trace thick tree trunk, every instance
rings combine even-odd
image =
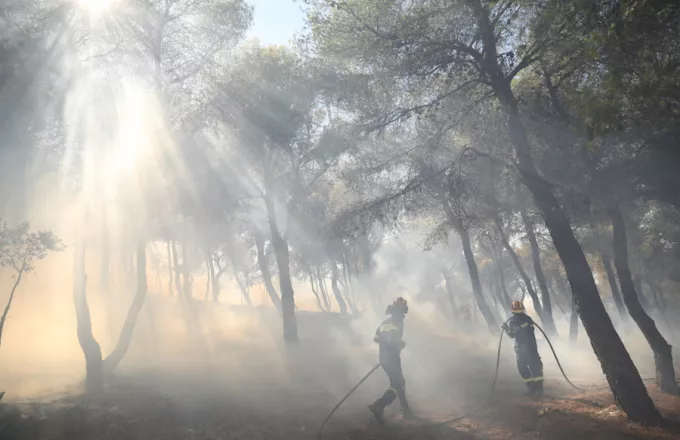
[[[347,306],[342,296],[342,292],[340,290],[338,286],[338,273],[337,266],[335,261],[331,261],[332,276],[331,285],[336,301],[338,304],[341,314],[347,314]]]
[[[271,280],[271,275],[268,262],[267,261],[265,253],[265,243],[262,234],[257,230],[253,233],[257,250],[257,259],[265,287],[269,297],[279,313],[281,313],[281,300]]]
[[[552,309],[550,294],[541,263],[540,248],[535,234],[534,225],[524,207],[521,214],[527,235],[528,240],[530,244],[534,270],[541,294],[541,301],[543,313],[541,317],[543,321],[546,332],[551,335],[557,335]]]
[[[103,363],[100,345],[93,335],[89,307],[87,301],[86,287],[87,277],[85,273],[85,245],[84,240],[78,239],[76,246],[74,258],[74,285],[73,296],[76,315],[77,333],[78,340],[85,357],[86,377],[85,383],[87,392],[101,392],[103,388]]]
[[[147,276],[146,272],[147,268],[146,259],[146,243],[141,240],[137,247],[137,284],[135,297],[129,309],[124,323],[116,346],[110,354],[103,361],[104,374],[111,374],[120,363],[128,351],[139,315],[144,305],[147,293]]]
[[[275,208],[273,203],[269,198],[265,198],[265,203],[267,211],[272,241],[278,268],[281,297],[281,306],[283,326],[283,332],[284,340],[288,342],[294,342],[298,340],[298,331],[295,310],[294,292],[292,286],[292,281],[290,275],[290,261],[288,243],[281,235],[278,228]]]
[[[643,309],[635,289],[628,262],[628,246],[624,220],[620,208],[616,206],[612,206],[608,209],[613,228],[614,262],[621,286],[624,302],[631,316],[640,329],[653,351],[656,368],[656,380],[661,390],[667,393],[680,394],[675,378],[671,347],[658,329],[654,321]]]
[[[582,249],[575,236],[565,212],[559,204],[550,185],[539,175],[532,158],[525,128],[521,120],[517,103],[508,82],[504,80],[501,88],[496,91],[507,115],[510,135],[518,158],[520,177],[533,196],[535,204],[542,214],[556,249],[565,268],[572,291],[576,299],[576,306],[595,353],[599,360],[616,402],[632,421],[650,425],[660,425],[663,420],[650,397],[637,369],[614,327],[601,299],[591,270]]]
[[[523,281],[527,291],[532,301],[535,310],[544,325],[546,332],[551,336],[556,333],[553,322],[551,327],[550,322],[545,319],[544,316],[543,308],[537,293],[533,287],[531,280],[524,268],[521,261],[509,242],[502,225],[499,219],[495,219],[495,224],[503,245],[508,252],[519,274]]]
[[[455,228],[461,239],[464,254],[476,303],[486,322],[489,329],[493,334],[499,331],[497,323],[492,313],[485,300],[480,281],[478,269],[475,259],[468,230],[462,224],[458,223]]]
[[[619,315],[621,319],[621,324],[625,327],[628,320],[628,314],[619,290],[614,271],[610,259],[602,252],[601,258],[608,281],[612,295],[614,301]]]
[[[516,155],[520,177],[531,193],[535,204],[542,215],[567,274],[582,322],[608,381],[615,400],[632,421],[650,425],[659,425],[664,421],[650,397],[638,371],[615,329],[603,304],[590,268],[584,253],[574,234],[567,216],[555,197],[552,187],[540,176],[533,160],[529,141],[510,82],[499,65],[495,29],[490,17],[488,8],[479,0],[468,0],[478,26],[483,49],[480,59],[481,67],[492,82],[493,90],[507,118],[508,130]]]

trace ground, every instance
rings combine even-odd
[[[278,343],[277,327],[269,338],[254,330],[252,334],[242,331],[231,340],[212,340],[208,345],[197,345],[196,351],[150,364],[147,356],[139,355],[150,346],[142,344],[132,351],[102,395],[88,398],[76,389],[53,396],[39,396],[33,399],[6,397],[0,408],[0,440],[295,440],[316,439],[321,422],[337,402],[376,363],[374,347],[370,343],[373,321],[351,333],[346,327],[327,331],[301,332],[302,341],[293,347]],[[649,391],[670,425],[665,428],[646,428],[628,424],[606,390],[583,393],[568,388],[541,342],[547,378],[545,399],[537,401],[523,396],[523,385],[516,371],[511,347],[503,347],[499,380],[489,405],[464,419],[449,423],[440,423],[471,410],[486,402],[495,369],[497,339],[485,336],[481,342],[467,341],[464,335],[438,335],[411,320],[403,362],[412,408],[425,421],[407,422],[397,417],[397,402],[388,410],[387,427],[379,427],[365,406],[385,391],[388,381],[379,369],[340,409],[324,429],[323,440],[461,440],[530,439],[562,440],[577,438],[605,440],[616,439],[680,439],[680,431],[675,424],[680,416],[680,398],[663,395],[652,384]],[[604,385],[593,359],[557,342],[564,366],[578,384],[592,389]],[[315,328],[311,322],[302,323],[301,329]],[[137,357],[146,361],[134,364]],[[586,380],[587,372],[595,372]]]
[[[82,397],[64,398],[49,404],[33,404],[5,407],[0,425],[0,438],[7,440],[85,440],[105,439],[120,440],[154,439],[175,440],[213,440],[315,439],[320,422],[330,408],[325,405],[306,405],[284,405],[280,396],[268,401],[267,389],[251,390],[246,403],[232,395],[199,393],[194,384],[176,385],[173,393],[163,392],[144,378],[121,380],[107,389],[104,396],[89,401]],[[405,440],[428,439],[546,439],[555,440],[579,438],[616,439],[665,439],[678,438],[680,431],[676,428],[644,428],[627,423],[606,392],[571,395],[551,386],[548,392],[554,396],[540,400],[533,400],[505,392],[494,398],[490,406],[473,414],[470,418],[444,425],[402,421],[397,417],[389,418],[386,427],[379,427],[370,417],[367,411],[354,410],[343,413],[326,428],[323,438],[362,440],[393,439]],[[661,395],[652,388],[651,392],[661,411],[671,420],[676,420],[680,409],[680,400]],[[448,419],[451,414],[420,414],[438,422]],[[269,403],[255,407],[249,403],[258,400]]]

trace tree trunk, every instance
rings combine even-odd
[[[628,247],[624,219],[619,206],[612,206],[608,209],[613,228],[614,262],[621,286],[624,302],[631,316],[640,329],[653,351],[656,368],[656,381],[662,391],[678,395],[680,391],[675,380],[675,374],[672,357],[672,348],[667,342],[658,329],[654,321],[643,309],[635,289],[628,262]]]
[[[146,243],[140,239],[137,248],[137,284],[135,297],[129,309],[116,346],[103,362],[103,369],[105,374],[111,374],[120,363],[126,354],[130,345],[139,314],[144,306],[147,293],[147,276],[146,272],[147,268],[146,259]]]
[[[572,299],[571,303],[572,303],[570,319],[569,335],[570,341],[573,344],[577,342],[578,334],[578,318],[577,303],[576,298],[572,293]]]
[[[168,288],[169,296],[173,297],[173,262],[171,244],[169,239],[166,244],[167,257],[168,271]]]
[[[511,245],[503,229],[503,227],[499,219],[495,219],[495,224],[502,242],[505,248],[508,252],[517,270],[525,285],[527,291],[532,301],[537,314],[546,328],[546,332],[551,336],[555,334],[554,323],[552,328],[544,317],[542,305],[528,275],[525,270],[520,259]]]
[[[445,282],[445,287],[452,312],[452,316],[455,320],[458,314],[458,310],[455,299],[454,288],[453,283],[447,270],[443,268],[442,272]]]
[[[179,298],[184,297],[184,293],[182,288],[181,275],[177,250],[176,244],[174,240],[171,241],[172,265],[172,272],[174,275],[175,289]]]
[[[330,297],[327,290],[325,280],[321,275],[320,269],[317,265],[315,268],[317,278],[318,286],[324,305],[327,311],[331,312],[331,306]]]
[[[215,272],[214,263],[212,259],[211,251],[206,251],[205,258],[205,262],[208,275],[206,284],[205,301],[208,301],[210,294],[210,287],[213,285],[215,277]]]
[[[9,298],[2,315],[0,319],[0,346],[2,342],[2,338],[5,322],[12,304],[16,290],[22,279],[25,269],[23,266],[19,271],[16,279],[11,290]]]
[[[496,272],[498,283],[502,297],[503,304],[503,308],[506,312],[506,316],[511,316],[511,310],[510,312],[511,303],[511,299],[507,289],[504,272],[501,263],[502,249],[501,251],[501,255],[498,255],[492,247],[491,252],[493,262]]]
[[[516,100],[508,82],[504,81],[497,93],[508,119],[510,136],[518,158],[520,177],[533,196],[535,204],[542,214],[556,249],[565,268],[572,291],[576,299],[576,307],[595,353],[599,360],[616,402],[632,421],[649,425],[660,425],[663,420],[650,397],[638,371],[615,329],[601,299],[591,270],[582,249],[575,236],[565,212],[559,204],[550,185],[539,175],[532,158],[526,131],[520,117]]]
[[[347,314],[347,306],[342,296],[342,294],[338,286],[338,273],[337,266],[335,261],[331,261],[332,275],[332,279],[331,284],[334,295],[339,307],[341,314]]]
[[[87,302],[86,287],[87,277],[85,273],[85,245],[84,240],[78,239],[76,246],[74,258],[74,285],[73,296],[76,315],[77,333],[78,340],[85,357],[86,377],[86,391],[98,393],[103,390],[103,363],[100,345],[93,335],[89,307]]]
[[[283,326],[283,332],[284,340],[288,342],[294,342],[298,340],[298,332],[295,311],[294,292],[292,286],[292,281],[290,275],[290,261],[288,243],[281,235],[278,228],[275,208],[273,203],[269,198],[265,197],[265,203],[267,211],[272,241],[278,268],[281,297],[281,306]]]
[[[601,258],[604,268],[610,287],[611,293],[621,320],[621,324],[625,327],[628,320],[627,312],[617,284],[616,277],[610,259],[602,252]]]
[[[475,300],[486,322],[489,329],[493,334],[498,332],[498,325],[493,315],[484,298],[481,285],[477,266],[472,249],[471,242],[468,230],[462,224],[458,223],[456,229],[461,239],[464,254],[469,274]]]
[[[265,253],[265,246],[264,239],[259,231],[257,230],[253,233],[257,250],[257,259],[265,287],[269,297],[278,312],[281,313],[281,300],[271,280],[271,275],[268,262],[267,261]]]
[[[509,80],[499,65],[495,29],[490,17],[488,8],[479,0],[468,0],[476,20],[483,49],[481,57],[481,67],[492,83],[492,88],[506,116],[511,142],[514,148],[518,165],[517,169],[524,184],[529,190],[537,207],[542,215],[567,274],[576,302],[576,306],[595,353],[606,376],[616,402],[632,421],[650,425],[659,425],[664,421],[650,397],[638,371],[615,329],[600,297],[593,275],[583,251],[574,234],[567,216],[554,195],[552,186],[540,176],[533,160],[528,136],[520,116],[518,104]]]
[[[554,320],[549,289],[546,281],[541,262],[540,249],[534,230],[534,225],[524,207],[521,214],[527,235],[528,240],[530,244],[534,270],[541,294],[542,312],[542,318],[546,332],[550,335],[557,335],[557,332]]]
[[[314,295],[315,295],[315,299],[317,307],[320,311],[324,312],[326,311],[323,306],[321,302],[320,296],[315,284],[314,276],[310,268],[308,270],[310,278],[310,283],[311,289]]]
[[[184,237],[181,244],[182,250],[182,264],[181,266],[183,282],[182,288],[182,292],[184,296],[187,301],[194,301],[193,292],[193,278],[189,269],[188,258],[188,250],[187,241]]]

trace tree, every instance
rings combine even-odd
[[[375,83],[384,78],[402,77],[409,93],[406,98],[387,111],[383,109],[364,126],[384,126],[435,106],[448,97],[459,96],[472,103],[494,97],[504,117],[515,159],[513,167],[541,213],[554,245],[564,265],[576,302],[576,307],[617,402],[632,420],[650,424],[660,424],[661,418],[650,398],[638,372],[606,312],[584,253],[575,236],[566,213],[556,197],[554,188],[539,172],[532,154],[532,147],[513,86],[513,80],[523,71],[538,62],[545,52],[570,46],[575,31],[582,32],[584,19],[580,11],[587,10],[578,2],[544,2],[539,4],[472,0],[456,2],[412,2],[369,0],[323,2],[313,2],[311,17],[319,52],[349,60],[381,75],[374,75]]]
[[[51,231],[43,231],[31,232],[29,223],[23,223],[15,227],[8,227],[6,222],[0,222],[0,267],[8,268],[14,272],[15,280],[11,288],[8,300],[0,319],[0,346],[2,342],[3,330],[17,289],[24,275],[35,270],[35,263],[47,257],[50,252],[61,252],[64,248],[62,243]]]

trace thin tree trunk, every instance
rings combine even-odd
[[[85,272],[85,245],[84,240],[78,239],[75,252],[74,261],[74,288],[73,293],[76,316],[77,332],[77,337],[85,358],[86,378],[85,382],[87,391],[97,393],[102,391],[103,387],[103,363],[100,345],[95,338],[92,332],[92,327],[89,307],[87,301],[86,287],[87,279]]]
[[[511,306],[511,299],[507,289],[504,272],[501,265],[502,249],[500,256],[492,247],[491,253],[495,269],[502,300],[504,304],[503,308],[506,312],[506,316],[510,317],[511,313],[509,310]]]
[[[578,314],[576,297],[572,293],[572,302],[570,320],[569,337],[572,344],[576,343],[578,338]]]
[[[342,296],[342,294],[338,286],[338,273],[337,266],[335,261],[331,261],[332,277],[331,285],[336,301],[338,304],[341,314],[347,314],[347,306]]]
[[[181,275],[178,257],[176,244],[174,240],[171,241],[172,265],[172,272],[174,276],[175,289],[178,295],[178,297],[183,298],[185,295],[182,288],[182,284]]]
[[[271,275],[268,262],[266,260],[264,239],[259,231],[255,230],[254,235],[257,251],[257,259],[265,287],[269,297],[278,312],[281,313],[281,300],[271,280]]]
[[[330,297],[327,290],[325,280],[321,275],[320,269],[317,265],[315,268],[317,279],[319,291],[320,291],[325,308],[330,312],[331,310],[331,306]]]
[[[469,232],[462,224],[458,223],[456,229],[461,239],[464,254],[467,265],[475,300],[486,322],[488,327],[492,333],[498,333],[498,325],[493,315],[484,298],[478,272],[478,268],[473,254]]]
[[[22,279],[25,269],[23,266],[19,271],[16,279],[11,290],[9,298],[1,318],[0,319],[0,347],[2,342],[2,338],[5,322],[12,304],[16,290]]]
[[[554,320],[549,290],[541,264],[540,248],[534,230],[534,225],[524,207],[521,214],[527,235],[528,240],[530,244],[534,270],[541,294],[542,313],[541,318],[549,335],[557,335],[557,332]]]
[[[205,261],[207,272],[207,277],[205,293],[204,301],[208,302],[210,295],[210,288],[214,278],[214,267],[211,254],[208,250],[205,255]]]
[[[614,302],[621,320],[621,324],[625,327],[628,320],[628,314],[616,281],[616,276],[610,260],[603,252],[601,258],[608,281]]]
[[[183,282],[182,291],[186,300],[189,301],[194,301],[193,292],[193,278],[191,274],[189,269],[188,258],[188,250],[187,241],[184,237],[181,244],[182,250],[182,264],[181,266]]]
[[[527,291],[532,301],[537,314],[546,328],[546,332],[551,336],[555,334],[554,323],[552,328],[550,325],[544,318],[543,308],[538,296],[532,285],[531,281],[523,266],[521,261],[515,251],[510,244],[508,239],[504,232],[503,227],[499,219],[495,219],[495,224],[502,242],[505,248],[509,254],[517,270],[525,285]]]
[[[452,316],[455,320],[458,314],[458,310],[455,299],[454,288],[453,283],[447,270],[443,268],[442,272],[445,282],[445,287],[452,312]]]
[[[284,340],[288,342],[294,342],[298,340],[298,331],[295,310],[294,292],[290,275],[290,262],[288,242],[281,235],[278,228],[275,208],[273,203],[269,198],[265,197],[265,203],[267,211],[272,241],[278,268],[281,297],[281,306],[283,325],[283,332]]]
[[[169,239],[166,244],[167,257],[168,271],[168,288],[169,296],[171,297],[174,295],[173,290],[173,262],[171,245],[171,241]]]
[[[680,393],[676,382],[672,356],[672,348],[660,332],[652,318],[645,312],[639,300],[631,274],[628,261],[628,246],[624,220],[620,208],[616,206],[612,206],[608,209],[613,228],[614,262],[621,286],[624,302],[631,316],[640,329],[653,351],[656,368],[656,381],[662,391],[676,395]]]
[[[105,374],[111,374],[120,363],[128,351],[139,315],[144,305],[147,293],[147,276],[146,272],[147,268],[146,259],[146,243],[140,239],[137,249],[137,284],[135,297],[129,309],[124,323],[116,346],[110,354],[103,360],[103,369]]]
[[[322,306],[320,297],[318,292],[315,286],[314,277],[311,268],[307,268],[308,273],[309,273],[311,289],[315,297],[317,307],[320,311],[324,312],[326,311],[323,306]]]

